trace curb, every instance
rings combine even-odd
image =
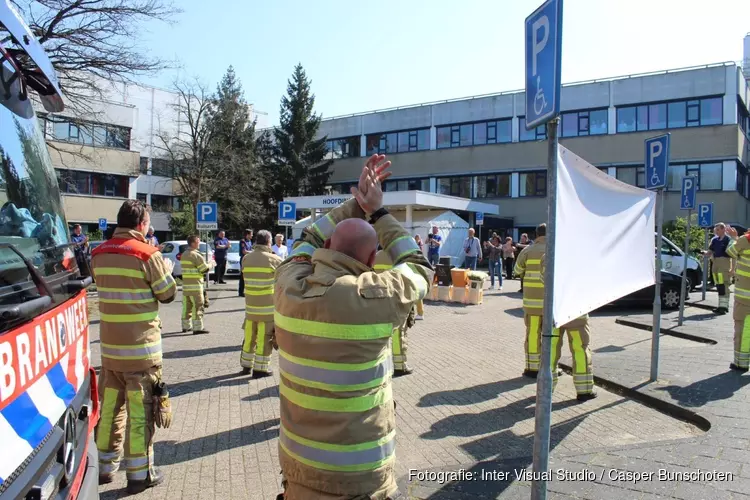
[[[656,397],[648,395],[639,391],[598,376],[594,375],[594,381],[596,385],[608,391],[636,401],[669,416],[693,425],[704,432],[708,432],[711,428],[711,422],[702,416],[692,411],[675,404],[667,402]],[[560,361],[559,365],[567,374],[572,375],[572,367]]]
[[[707,304],[698,303],[690,302],[686,302],[685,305],[706,310],[710,310],[712,311],[717,308],[716,307],[707,305]]]
[[[667,335],[708,345],[716,345],[717,341],[707,338],[676,331],[670,328],[661,328],[660,333]],[[652,332],[652,326],[643,324],[638,322],[619,318],[617,318],[614,323],[637,329]]]

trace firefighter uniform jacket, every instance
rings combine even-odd
[[[173,302],[176,291],[176,284],[164,263],[162,255],[158,249],[147,244],[143,235],[134,230],[118,228],[111,239],[102,244],[92,252],[92,266],[99,296],[101,350],[102,368],[119,372],[146,372],[149,368],[162,364],[161,330],[157,304]]]
[[[525,314],[543,316],[544,288],[543,276],[544,270],[544,261],[546,250],[546,238],[542,236],[537,238],[532,245],[528,246],[522,250],[517,259],[514,269],[514,273],[523,279],[523,307]]]
[[[735,267],[735,303],[746,307],[750,307],[750,232],[741,236],[736,240],[732,241],[727,249],[727,254],[730,258],[738,260]]]
[[[182,269],[183,291],[183,296],[196,296],[203,297],[204,277],[205,273],[208,272],[209,268],[204,257],[198,249],[194,249],[188,248],[181,256],[180,261]]]
[[[243,258],[241,264],[245,287],[246,321],[263,322],[272,322],[274,309],[273,288],[275,271],[282,261],[280,257],[273,253],[270,247],[256,244]]]
[[[394,268],[377,274],[364,264],[341,253],[322,248],[338,222],[351,217],[363,218],[364,214],[355,199],[351,199],[305,229],[290,255],[277,270],[275,288],[275,330],[279,348],[280,380],[280,418],[279,459],[286,480],[296,486],[330,495],[350,496],[365,495],[382,498],[397,491],[394,474],[395,414],[391,382],[392,364],[389,340],[393,331],[405,322],[414,302],[423,299],[432,276],[432,269],[412,238],[392,215],[384,215],[374,225],[381,245],[394,261]]]

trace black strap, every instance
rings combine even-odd
[[[374,224],[382,217],[388,214],[389,213],[385,208],[381,207],[381,208],[375,211],[371,216],[369,220],[369,224]]]

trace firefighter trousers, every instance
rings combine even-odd
[[[728,310],[729,306],[729,293],[730,259],[725,257],[721,257],[713,259],[712,268],[712,273],[718,294],[718,308],[723,308]]]
[[[554,330],[551,340],[551,367],[553,382],[553,391],[556,386],[558,379],[558,365],[561,355],[563,339],[566,334],[572,358],[573,378],[576,393],[580,395],[593,393],[594,386],[592,360],[592,354],[589,347],[590,341],[590,328],[587,322],[585,325],[569,327],[565,326]]]
[[[741,302],[735,298],[735,302],[733,316],[735,328],[734,329],[734,364],[741,368],[750,368],[750,304],[746,304]]]
[[[526,329],[526,335],[524,347],[525,351],[525,370],[538,372],[540,364],[541,346],[541,336],[542,316],[525,313],[524,318]]]
[[[244,326],[244,339],[242,347],[240,364],[242,368],[247,368],[251,369],[255,372],[261,372],[266,373],[270,372],[271,355],[273,350],[273,341],[274,325],[273,321],[261,322],[251,321],[246,319]]]
[[[124,456],[124,464],[128,480],[146,480],[153,475],[153,447],[155,428],[152,397],[154,384],[161,379],[162,366],[155,366],[144,372],[117,372],[102,368],[99,379],[99,393],[101,414],[96,433],[96,441],[99,457],[99,476],[112,476],[119,468],[121,458]]]
[[[395,371],[404,371],[407,367],[407,350],[406,329],[402,327],[393,330],[392,337],[392,358]]]
[[[204,329],[203,317],[204,313],[204,297],[202,292],[199,294],[183,295],[182,324],[183,329],[192,329],[195,331]]]
[[[282,474],[282,486],[284,489],[283,500],[393,500],[405,498],[400,494],[397,486],[392,478],[379,490],[369,494],[355,495],[341,495],[319,491],[300,484],[286,480]]]

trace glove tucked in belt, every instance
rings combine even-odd
[[[169,428],[172,422],[172,415],[168,389],[165,383],[160,381],[153,386],[153,397],[154,419],[156,427],[165,429]]]

